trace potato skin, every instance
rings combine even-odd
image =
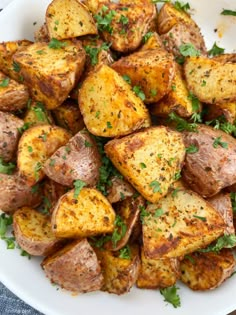
[[[9,113],[0,112],[0,156],[3,160],[7,162],[13,159],[17,150],[17,147],[20,136],[20,132],[17,129],[22,127],[24,123],[24,121],[13,115]]]
[[[86,238],[81,240],[77,240],[70,244],[66,246],[54,254],[44,259],[41,265],[46,275],[51,281],[53,283],[55,283],[67,290],[74,292],[88,292],[95,291],[101,289],[103,282],[103,277],[101,273],[101,268],[95,253]]]
[[[184,141],[186,148],[193,144],[198,148],[198,152],[191,154],[187,154],[186,157],[184,166],[182,170],[183,178],[190,188],[204,197],[210,197],[217,194],[222,189],[235,183],[236,181],[236,140],[231,136],[220,130],[217,130],[209,126],[203,125],[199,125],[198,132],[184,132]],[[220,137],[220,141],[221,141],[227,144],[227,148],[224,148],[219,145],[214,149],[214,140]]]
[[[14,213],[13,218],[13,225],[14,235],[18,244],[19,244],[21,248],[31,255],[38,256],[46,256],[56,250],[60,247],[62,242],[56,238],[52,232],[51,228],[51,224],[50,217],[43,214],[29,207],[24,207],[19,209]]]
[[[117,177],[113,177],[109,180],[111,181],[111,186],[109,186],[107,190],[108,194],[106,197],[111,204],[114,203],[121,201],[124,198],[130,197],[135,193],[135,189],[126,181],[123,179]]]
[[[11,214],[16,210],[21,207],[26,206],[34,207],[38,206],[41,202],[42,197],[40,189],[36,189],[32,191],[32,187],[29,187],[25,181],[17,174],[10,175],[4,174],[0,174],[0,182],[1,186],[0,195],[0,209],[5,212]]]
[[[101,160],[100,154],[99,154],[95,140],[92,139],[86,130],[78,132],[74,137],[72,137],[66,145],[61,147],[45,162],[43,170],[46,175],[50,178],[62,185],[67,186],[72,186],[74,181],[79,179],[83,181],[88,185],[92,186],[96,185],[99,178],[99,169],[102,165]]]

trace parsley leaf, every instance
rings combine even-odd
[[[127,230],[127,227],[120,215],[116,215],[115,222],[115,228],[111,237],[112,244],[114,249],[117,245],[117,242],[121,240],[124,236]]]
[[[199,148],[194,145],[191,145],[185,149],[186,151],[186,153],[191,154],[198,152],[199,149],[197,149]]]
[[[6,174],[10,175],[13,174],[14,170],[15,170],[16,166],[14,163],[8,162],[10,163],[5,163],[1,157],[0,159],[0,173],[2,174]]]
[[[146,97],[145,96],[145,95],[140,86],[134,86],[132,90],[133,90],[136,95],[143,101],[144,101]]]
[[[222,10],[221,15],[227,15],[236,16],[236,11],[229,10],[227,9],[223,9],[223,12]]]
[[[160,187],[160,183],[158,181],[154,180],[155,181],[152,181],[149,185],[153,190],[154,193],[158,192],[162,193],[162,191]]]
[[[174,308],[180,307],[181,305],[180,297],[176,291],[180,289],[175,286],[171,286],[173,287],[168,287],[160,290],[161,295],[165,296],[164,297],[164,301],[168,302],[172,304]]]
[[[204,217],[196,215],[193,215],[193,217],[205,222],[208,220]]]
[[[175,122],[176,124],[176,130],[180,131],[181,132],[185,130],[188,131],[197,132],[197,124],[195,123],[189,123],[184,119],[179,116],[174,112],[173,112],[169,114],[169,116],[170,120]]]
[[[88,45],[84,47],[84,48],[86,52],[89,56],[91,61],[91,65],[93,66],[97,64],[98,62],[98,55],[102,50],[106,51],[110,48],[111,44],[104,43],[99,47],[92,47]]]
[[[106,12],[108,11],[108,7],[104,5],[103,6],[99,13],[95,15],[94,16],[95,19],[97,23],[98,30],[101,31],[106,31],[111,34],[113,33],[113,28],[111,27],[111,23],[113,19],[113,18],[116,14],[116,11],[112,10],[107,13]],[[107,14],[104,14],[105,13]]]
[[[221,141],[222,136],[221,138],[221,136],[216,138],[215,139],[213,143],[213,147],[216,148],[219,146],[221,146],[223,148],[228,149],[228,143]]]
[[[119,258],[126,259],[130,259],[131,257],[131,251],[129,245],[126,245],[126,246],[119,250]]]
[[[223,48],[219,48],[221,47],[217,46],[216,42],[215,42],[212,48],[208,51],[208,55],[211,56],[216,56],[224,53],[225,49]]]
[[[19,64],[17,62],[13,61],[13,70],[18,73],[18,71],[19,73],[21,69]]]
[[[229,235],[225,235],[221,237],[218,238],[216,243],[214,244],[210,244],[207,248],[198,250],[200,252],[214,252],[218,253],[222,248],[231,248],[235,246],[236,244],[236,236],[235,234],[231,234]]]
[[[10,79],[8,78],[4,78],[0,83],[0,87],[7,87],[9,84]]]
[[[39,102],[36,102],[36,105],[32,106],[32,109],[34,112],[38,121],[45,122],[49,123],[49,122],[46,112],[45,108],[43,103]]]
[[[50,42],[48,43],[48,47],[52,49],[60,49],[68,45],[66,44],[68,43],[60,41],[55,38],[52,38]]]
[[[42,166],[43,165],[39,162],[37,162],[34,168],[34,176],[37,181],[39,180],[39,171],[41,170]]]
[[[192,43],[188,43],[180,45],[179,50],[182,56],[186,57],[189,56],[200,56],[200,51],[198,51]]]
[[[190,91],[188,97],[189,101],[190,100],[192,104],[192,110],[195,112],[199,111],[200,107],[200,103],[197,97]]]
[[[20,132],[18,133],[21,133],[22,135],[22,133],[28,129],[29,129],[32,124],[33,123],[27,122],[26,121],[22,127],[16,129]]]
[[[150,38],[151,38],[154,33],[152,32],[148,32],[143,36],[142,41],[142,43],[146,43],[149,39]]]
[[[189,9],[190,11],[190,7],[189,3],[184,3],[180,1],[175,1],[174,6],[177,10],[187,12]]]
[[[79,180],[75,180],[73,184],[74,184],[74,196],[73,196],[76,200],[78,197],[80,192],[85,185],[86,187],[86,183],[84,181],[77,179]]]
[[[124,75],[122,76],[125,81],[129,84],[131,84],[131,80],[129,76],[128,75]]]

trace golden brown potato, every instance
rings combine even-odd
[[[86,78],[79,92],[79,106],[84,119],[84,122],[88,130],[94,135],[106,137],[115,137],[125,135],[143,127],[147,127],[150,126],[150,117],[147,109],[139,97],[137,97],[131,89],[130,85],[124,81],[122,77],[118,75],[116,71],[105,65],[100,67]]]
[[[139,256],[138,247],[134,246],[129,246],[128,255],[124,258],[120,258],[123,257],[122,252],[112,252],[107,250],[103,250],[95,249],[97,256],[101,263],[102,273],[104,277],[104,284],[101,290],[120,295],[129,292],[132,287],[135,283],[137,279],[140,266],[140,260]]]
[[[13,55],[17,52],[23,50],[28,46],[32,44],[32,42],[27,40],[17,40],[19,41],[14,41],[4,42],[0,43],[0,68],[2,72],[3,72],[12,79],[16,80],[18,82],[22,83],[23,79],[19,72],[20,70],[18,66],[13,60]]]
[[[50,218],[47,216],[29,207],[24,207],[19,209],[14,213],[13,218],[13,227],[14,235],[18,244],[19,244],[21,248],[31,255],[38,256],[46,256],[59,248],[61,244],[61,241],[57,239],[52,232]]]
[[[0,71],[0,110],[3,111],[16,111],[16,110],[24,108],[27,104],[27,102],[29,98],[29,93],[27,87],[22,84],[20,84],[14,80],[8,77]]]
[[[59,126],[68,130],[74,135],[79,131],[83,129],[84,128],[84,124],[82,116],[78,107],[77,103],[70,99],[67,99],[63,104],[54,110],[53,109],[53,114],[56,122]]]
[[[106,5],[112,1],[109,0],[83,0],[83,2],[92,14],[96,14],[98,10],[99,6],[103,5],[107,6]]]
[[[225,120],[230,123],[233,124],[236,119],[236,102],[225,102],[227,103],[217,104],[208,104],[207,107],[207,112],[205,116],[204,115],[205,120],[210,121],[216,119],[217,119],[221,116],[224,116]]]
[[[143,250],[142,249],[141,256],[141,266],[136,284],[138,288],[152,289],[163,288],[171,286],[175,284],[179,277],[179,261],[176,259],[152,259],[145,257]]]
[[[45,22],[39,29],[34,32],[34,36],[35,42],[49,42],[50,40],[46,24]]]
[[[180,116],[185,118],[191,116],[196,110],[192,104],[192,102],[189,96],[190,96],[187,86],[182,74],[182,70],[176,63],[176,71],[175,75],[171,84],[171,91],[166,95],[157,103],[152,105],[151,110],[152,114],[157,116],[166,117],[172,112],[176,112]],[[201,104],[199,104],[198,112],[202,110]]]
[[[62,146],[55,151],[53,155],[45,162],[43,170],[46,175],[50,178],[62,185],[67,186],[72,186],[75,179],[84,181],[88,185],[95,186],[98,181],[100,175],[99,170],[102,164],[100,155],[95,141],[89,134],[86,130],[82,130],[73,137],[70,140],[65,146]]]
[[[155,259],[162,258],[174,258],[182,256],[209,245],[214,240],[215,240],[224,233],[225,225],[223,218],[210,204],[198,195],[191,191],[185,190],[180,190],[175,193],[170,193],[159,201],[158,203],[148,205],[146,209],[143,213],[141,211],[141,218],[143,215],[143,243],[144,253],[147,257]]]
[[[181,168],[185,155],[185,149],[181,134],[163,126],[156,127],[152,127],[120,139],[115,139],[108,142],[105,147],[105,151],[112,162],[121,173],[137,190],[141,194],[150,202],[156,202],[161,198],[166,195],[171,184],[178,179]]]
[[[107,200],[99,191],[93,188],[82,188],[78,195],[76,189],[71,190],[60,198],[54,209],[52,216],[52,229],[56,236],[62,238],[74,238],[91,236],[106,233],[111,233],[114,229],[115,213],[109,202]]]
[[[141,47],[139,50],[139,51],[143,51],[155,49],[164,49],[164,46],[160,37],[156,32],[151,32],[151,35],[145,42]],[[145,39],[145,34],[144,37]]]
[[[85,53],[79,41],[70,41],[60,42],[55,39],[48,43],[35,43],[27,47],[14,55],[13,59],[20,69],[19,72],[24,78],[24,82],[28,87],[32,98],[44,103],[47,109],[53,109],[61,105],[68,96],[69,93],[77,82],[83,70],[85,61]]]
[[[204,57],[189,57],[185,62],[184,66],[184,70],[188,88],[193,94],[197,96],[200,101],[211,104],[221,104],[227,102],[231,102],[236,101],[236,63],[232,63],[222,62],[212,59]]]
[[[180,264],[181,275],[180,280],[193,290],[205,290],[214,289],[218,287],[223,282],[230,277],[234,270],[235,265],[235,261],[233,253],[231,249],[224,249],[219,253],[210,252],[208,253],[201,253],[197,252],[187,256]]]
[[[20,133],[18,129],[22,127],[24,125],[24,121],[13,115],[9,113],[0,112],[0,158],[1,158],[6,162],[12,160],[15,156],[17,150],[18,142],[20,137]]]
[[[45,162],[58,148],[68,142],[71,136],[71,134],[66,130],[56,126],[44,125],[37,125],[25,131],[22,136],[19,142],[18,151],[17,164],[19,171],[20,176],[25,179],[28,185],[31,186],[41,180],[45,175],[42,169]]]
[[[106,42],[112,43],[112,48],[117,51],[122,52],[128,52],[136,50],[140,45],[142,41],[143,35],[145,35],[149,29],[156,15],[156,9],[155,5],[148,0],[136,0],[131,2],[129,1],[120,1],[119,3],[115,3],[109,2],[104,5],[103,3],[99,4],[97,14],[94,16],[96,21],[98,22],[98,30],[100,30]],[[111,16],[111,22],[109,27],[104,27],[103,24],[99,23],[100,19],[108,15]]]
[[[90,245],[86,239],[77,240],[58,251],[54,254],[44,259],[42,263],[42,267],[45,272],[47,277],[51,280],[51,282],[56,284],[67,290],[74,292],[89,292],[98,290],[102,287],[103,283],[103,277],[101,272],[101,268],[95,253]]]
[[[33,101],[32,101],[28,107],[28,108],[24,116],[24,122],[30,125],[31,126],[47,124],[53,124],[53,119],[51,113],[47,110],[45,108],[43,104],[44,103]]]
[[[53,0],[47,8],[46,15],[46,24],[48,31],[50,39],[55,38],[59,40],[68,39],[85,35],[90,34],[97,34],[97,29],[95,23],[86,6],[81,2],[77,0]]]
[[[135,194],[135,190],[128,182],[123,179],[114,176],[110,179],[111,185],[110,185],[107,190],[108,194],[106,197],[110,203],[115,203],[121,201],[126,198],[129,197],[133,196]]]
[[[132,86],[137,86],[141,88],[145,95],[144,103],[153,103],[158,101],[171,90],[171,86],[172,82],[175,72],[175,64],[173,60],[173,56],[162,49],[153,49],[151,50],[139,51],[122,58],[121,58],[112,65],[112,68],[117,71],[121,75],[128,75],[131,81]]]
[[[0,209],[7,213],[12,214],[19,208],[25,206],[36,207],[40,204],[42,199],[42,195],[40,187],[38,186],[29,187],[26,182],[19,176],[20,175],[16,173],[12,175],[4,174],[0,174],[0,181],[1,185],[0,194]]]

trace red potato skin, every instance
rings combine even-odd
[[[182,170],[183,179],[190,187],[194,191],[206,198],[214,196],[222,189],[235,183],[236,181],[236,139],[220,130],[217,130],[209,126],[203,125],[199,125],[198,132],[187,132],[183,133],[184,143],[186,147],[193,145],[198,148],[198,152],[191,154],[187,154],[186,157],[184,166]],[[220,144],[215,149],[214,145],[215,138],[219,138],[221,142],[227,143],[227,148],[223,148]]]
[[[20,128],[24,125],[24,121],[13,115],[9,113],[1,112],[0,113],[0,156],[3,160],[7,162],[13,159],[15,154],[17,150],[17,147],[20,136],[20,131],[19,133],[18,128]]]
[[[135,189],[126,181],[123,179],[117,177],[113,177],[111,180],[111,185],[108,189],[108,193],[107,198],[110,203],[114,203],[118,202],[122,200],[122,196],[124,198],[130,197],[135,194]]]
[[[47,176],[56,182],[62,185],[67,186],[72,186],[74,181],[78,179],[84,181],[88,185],[93,186],[97,183],[99,176],[99,169],[101,165],[101,158],[99,153],[95,142],[89,135],[86,131],[80,131],[72,138],[70,140],[67,145],[59,148],[46,162],[44,166],[44,171]],[[54,165],[50,165],[52,160],[55,161]]]

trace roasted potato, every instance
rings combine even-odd
[[[74,238],[91,236],[106,233],[111,233],[114,229],[115,213],[109,202],[107,200],[99,191],[93,188],[82,188],[78,195],[75,189],[71,190],[59,199],[54,209],[52,216],[52,228],[55,235],[60,238]]]
[[[56,126],[44,125],[39,125],[32,127],[24,132],[19,142],[18,151],[17,161],[17,165],[19,170],[19,175],[24,178],[27,184],[31,186],[43,179],[45,175],[42,169],[43,165],[50,156],[61,146],[65,144],[70,140],[71,134],[66,130]]]
[[[137,190],[146,199],[151,202],[156,202],[161,198],[166,195],[171,184],[177,180],[178,175],[180,172],[185,155],[185,150],[181,134],[163,126],[161,126],[148,128],[120,139],[115,139],[108,142],[105,146],[106,153],[116,167],[121,173]]]
[[[89,10],[93,15],[97,13],[98,9],[98,7],[102,5],[106,5],[112,1],[109,0],[83,0],[83,2]]]
[[[136,283],[138,288],[152,289],[163,288],[171,286],[175,284],[178,279],[180,274],[179,269],[179,261],[176,259],[152,259],[145,257],[143,250],[142,249],[141,256],[141,265],[137,281]]]
[[[9,113],[0,112],[0,158],[1,158],[6,162],[12,160],[15,156],[17,150],[18,142],[20,137],[20,133],[18,129],[22,127],[24,125],[24,121],[13,115]]]
[[[36,100],[44,103],[47,109],[53,109],[61,105],[77,82],[83,70],[85,61],[85,53],[79,41],[68,41],[60,42],[55,39],[48,43],[35,43],[14,54],[13,59],[19,68],[19,73],[24,78],[24,82],[28,87],[32,98]]]
[[[111,183],[107,190],[108,194],[106,197],[110,203],[115,203],[121,201],[126,198],[129,197],[133,196],[135,193],[135,189],[126,181],[125,180],[115,176],[110,179],[110,181]]]
[[[29,187],[25,181],[16,173],[12,175],[4,174],[0,174],[0,182],[1,186],[0,193],[0,209],[6,213],[11,214],[15,212],[19,208],[24,207],[22,206],[36,207],[40,204],[42,199],[42,195],[41,190],[39,186]]]
[[[170,193],[156,203],[148,205],[141,217],[143,216],[143,243],[144,253],[146,257],[154,259],[165,258],[174,258],[182,256],[204,247],[208,245],[224,233],[225,225],[223,218],[210,204],[198,195],[191,191],[185,190],[179,190],[176,194]]]
[[[46,15],[46,24],[50,39],[55,38],[59,40],[68,39],[85,35],[90,34],[97,34],[97,29],[94,21],[92,17],[89,12],[88,8],[81,2],[77,0],[53,0],[47,8]]]
[[[54,254],[44,259],[42,263],[42,267],[45,272],[46,276],[50,279],[52,283],[55,283],[65,289],[74,292],[89,292],[93,291],[98,290],[102,287],[104,280],[101,272],[101,268],[95,253],[90,245],[86,239],[77,240],[58,251]]]
[[[164,46],[160,37],[156,32],[152,32],[150,36],[139,49],[139,51],[143,51],[155,49],[164,49]]]
[[[147,127],[150,126],[150,117],[147,109],[139,97],[137,97],[131,89],[130,85],[124,81],[122,77],[118,75],[116,71],[105,65],[100,67],[86,78],[79,92],[79,106],[84,119],[84,122],[88,130],[93,134],[97,136],[110,137],[115,137],[125,135],[143,127]]]
[[[45,22],[39,29],[34,32],[34,38],[35,42],[49,42],[50,40],[47,27]]]
[[[184,142],[186,147],[193,145],[198,149],[194,154],[187,154],[186,157],[184,166],[182,170],[183,178],[190,188],[204,197],[210,197],[218,193],[222,189],[236,182],[236,139],[220,130],[217,130],[209,126],[203,125],[198,125],[198,132],[184,132]]]
[[[101,289],[105,291],[119,295],[129,292],[132,287],[135,283],[137,279],[140,266],[140,260],[139,256],[138,247],[134,246],[129,246],[129,252],[126,258],[120,258],[124,256],[119,252],[112,252],[107,250],[103,250],[95,249],[97,256],[101,263],[102,273],[104,277],[104,284]]]
[[[233,253],[231,249],[224,249],[219,253],[210,252],[208,253],[201,253],[197,252],[187,256],[185,259],[180,262],[180,266],[181,274],[180,280],[193,290],[205,290],[214,289],[218,287],[223,282],[230,277],[234,270],[235,265],[235,261]]]
[[[175,64],[173,60],[173,56],[169,54],[163,49],[153,49],[151,50],[139,51],[122,58],[121,58],[112,65],[112,68],[117,71],[121,75],[128,75],[131,81],[132,86],[137,86],[141,88],[145,95],[144,103],[153,103],[158,101],[171,90],[171,86],[172,82],[175,72]]]
[[[217,104],[208,104],[206,108],[207,110],[206,114],[204,117],[205,120],[210,121],[215,119],[219,119],[220,121],[220,117],[224,117],[224,119],[228,122],[232,124],[236,121],[236,102],[225,102],[227,103]]]
[[[43,103],[34,101],[32,101],[28,107],[28,108],[23,118],[25,123],[30,125],[31,126],[47,124],[53,124],[53,119],[51,113],[44,107]]]
[[[1,72],[0,73],[0,110],[3,111],[15,111],[24,108],[27,104],[27,102],[29,98],[29,93],[27,87],[22,84],[20,84],[14,80],[12,79],[11,79]]]
[[[52,232],[50,218],[47,216],[29,207],[24,207],[19,209],[14,213],[13,218],[13,227],[14,235],[18,244],[19,244],[21,248],[31,255],[38,256],[46,256],[51,253],[55,251],[60,247],[62,242],[56,238]]]
[[[232,63],[224,62],[204,57],[188,57],[184,65],[184,71],[187,83],[188,89],[193,92],[193,94],[197,96],[200,101],[211,104],[221,104],[227,102],[232,102],[236,101],[236,62]]]
[[[100,156],[95,140],[90,136],[86,130],[78,132],[74,137],[73,136],[70,140],[65,146],[62,146],[56,150],[44,164],[43,172],[50,178],[62,185],[67,186],[72,186],[75,179],[84,181],[87,185],[94,186],[97,182],[99,178],[99,169],[102,165]]]

